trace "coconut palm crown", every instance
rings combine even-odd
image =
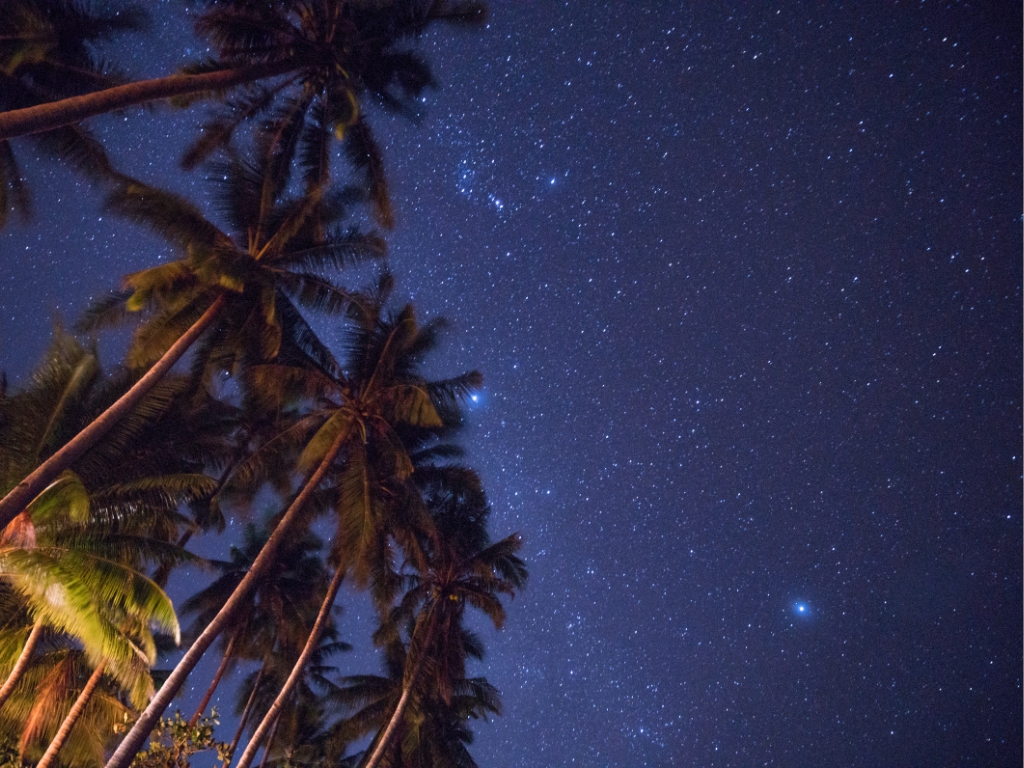
[[[187,68],[183,74],[121,85],[34,107],[0,113],[0,140],[75,124],[88,117],[158,99],[176,98],[182,103],[243,85],[243,91],[225,103],[205,127],[202,135],[185,156],[185,167],[194,167],[215,148],[225,146],[240,124],[256,119],[268,127],[273,154],[291,157],[297,148],[320,168],[318,179],[323,180],[329,158],[328,146],[333,135],[345,141],[346,154],[369,188],[380,223],[390,227],[392,220],[380,151],[371,134],[361,102],[366,97],[391,110],[415,116],[418,96],[434,82],[428,63],[407,44],[433,23],[479,24],[484,19],[484,5],[470,0],[325,0],[316,3],[305,0],[206,0],[196,22],[197,32],[209,40],[215,57]],[[56,0],[18,0],[29,7],[48,6]]]
[[[99,8],[71,0],[5,0],[0,15],[0,113],[21,109],[62,98],[71,97],[119,85],[126,79],[99,57],[96,45],[126,31],[137,31],[145,26],[146,17],[138,7],[124,4],[119,8]],[[113,170],[103,148],[86,127],[80,124],[69,124],[32,136],[36,149],[47,155],[64,160],[90,177],[99,178],[112,175]],[[31,197],[9,141],[0,141],[0,229],[4,225],[12,208],[26,217],[31,213]]]

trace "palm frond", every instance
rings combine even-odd
[[[351,165],[360,173],[374,207],[374,212],[381,226],[387,229],[394,227],[394,217],[386,178],[383,165],[383,157],[379,146],[376,142],[368,125],[365,120],[360,120],[348,127],[345,136],[344,149]]]
[[[209,251],[219,246],[229,245],[229,239],[206,219],[192,203],[173,193],[134,181],[115,188],[107,197],[106,208],[111,211],[148,227],[157,234],[185,249],[190,248]]]
[[[75,329],[82,332],[90,332],[119,325],[131,317],[127,307],[127,302],[134,292],[130,290],[121,290],[112,292],[90,304],[75,325]]]

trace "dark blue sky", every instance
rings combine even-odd
[[[533,576],[500,635],[492,637],[485,674],[505,692],[506,716],[477,730],[476,760],[493,768],[568,766],[1020,765],[1021,755],[1021,11],[1019,3],[588,4],[531,1],[493,4],[489,27],[473,33],[431,32],[423,42],[442,87],[428,97],[419,127],[378,116],[399,219],[390,241],[399,287],[424,313],[450,316],[455,327],[439,370],[481,369],[487,383],[466,442],[493,498],[495,536],[522,531]],[[38,220],[0,234],[0,363],[17,381],[43,349],[52,316],[70,318],[127,273],[171,254],[153,239],[106,217],[68,172],[42,160],[28,167],[37,194]],[[196,115],[163,110],[94,121],[127,172],[202,196],[202,180],[176,171],[175,159]],[[201,52],[185,34],[179,2],[157,3],[158,33],[109,52],[136,74],[158,74]]]

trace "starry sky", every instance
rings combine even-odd
[[[487,28],[471,32],[435,29],[421,41],[442,87],[427,96],[420,125],[374,114],[392,179],[398,223],[389,241],[400,294],[454,324],[438,371],[481,369],[486,381],[464,442],[493,499],[495,537],[522,531],[533,578],[501,633],[490,635],[485,674],[504,691],[506,716],[479,728],[474,756],[489,767],[606,766],[1020,765],[1021,753],[1021,36],[1020,3],[593,3],[525,0],[493,3]],[[0,364],[17,383],[44,348],[52,319],[69,319],[128,272],[172,255],[162,243],[103,214],[87,186],[62,167],[22,155],[37,198],[37,221],[0,233]],[[92,123],[124,170],[205,200],[201,174],[184,176],[174,162],[197,116],[163,109],[99,118]],[[121,42],[109,55],[137,76],[161,74],[204,52],[181,22],[182,2],[153,2],[156,34]]]

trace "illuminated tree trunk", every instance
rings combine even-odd
[[[53,739],[42,757],[36,765],[36,768],[49,768],[54,761],[60,749],[64,746],[74,726],[86,707],[101,679],[105,664],[101,662],[93,672],[62,723]]]
[[[32,654],[41,636],[43,629],[42,621],[36,621],[16,662],[10,674],[0,690],[0,708],[8,700],[28,666]]]
[[[237,629],[232,636],[225,651],[221,662],[203,698],[189,722],[189,728],[194,728],[208,705],[222,678],[230,661],[234,645],[239,633]]]
[[[304,647],[286,682],[253,735],[236,768],[249,768],[264,738],[273,725],[275,726],[285,702],[298,683],[309,660],[315,651],[329,618],[335,599],[344,579],[345,570],[340,568],[335,572],[315,622]],[[269,752],[269,742],[266,750]]]
[[[166,77],[134,82],[60,100],[0,113],[0,141],[51,130],[75,123],[97,115],[172,97],[209,91],[220,91],[263,78],[277,76],[297,67],[293,60],[199,74],[174,74]]]
[[[260,683],[269,663],[269,658],[265,658],[264,662],[260,669],[253,687],[244,709],[237,729],[227,752],[227,756],[221,768],[230,768],[232,759],[252,710]]]
[[[376,768],[399,723],[410,698],[414,686],[421,670],[423,661],[429,651],[429,647],[433,638],[435,624],[433,611],[431,613],[430,622],[428,626],[427,635],[421,647],[420,655],[415,661],[395,710],[385,730],[368,762],[365,764],[364,768]]]
[[[249,593],[275,562],[279,549],[291,533],[291,529],[299,517],[301,510],[339,454],[349,432],[343,428],[319,465],[290,506],[243,578],[222,608],[189,649],[164,683],[106,764],[106,768],[127,768],[190,673],[233,616],[244,604]]]
[[[225,299],[223,295],[216,299],[197,321],[193,324],[129,390],[73,438],[52,455],[23,480],[0,501],[0,529],[5,527],[39,495],[42,491],[98,441],[137,405],[155,387],[192,345],[212,323],[225,304]]]

